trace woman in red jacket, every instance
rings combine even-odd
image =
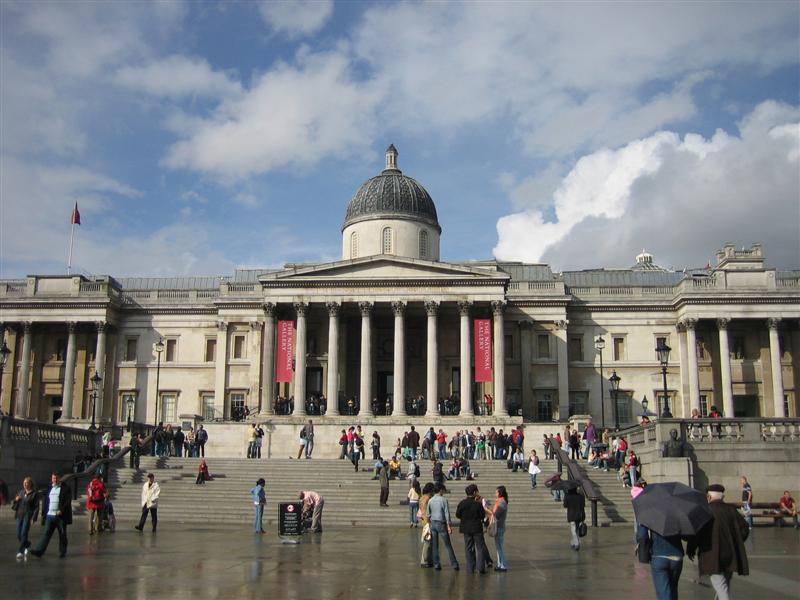
[[[104,505],[104,500],[106,492],[106,488],[101,475],[95,473],[95,477],[90,482],[87,488],[87,508],[90,517],[89,524],[89,532],[91,536],[97,531],[101,531],[100,522],[100,515]]]
[[[209,473],[208,467],[204,458],[199,463],[198,471],[198,475],[196,480],[196,484],[199,485],[203,484],[207,481],[211,480],[211,477]]]

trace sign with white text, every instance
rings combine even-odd
[[[475,382],[487,382],[492,381],[492,324],[491,319],[474,319],[474,346]]]
[[[295,322],[291,320],[279,320],[277,323],[277,332],[275,382],[291,382],[293,377],[294,367],[294,362]]]

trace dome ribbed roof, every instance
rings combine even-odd
[[[397,151],[392,144],[386,151],[386,167],[382,173],[366,181],[353,196],[348,206],[343,229],[355,222],[366,220],[386,218],[408,218],[425,222],[435,227],[440,231],[435,205],[426,189],[413,178],[403,175],[396,165]]]

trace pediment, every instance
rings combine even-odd
[[[260,277],[261,282],[276,281],[288,282],[295,281],[346,281],[375,280],[391,281],[456,280],[495,281],[501,285],[510,278],[507,274],[490,268],[482,268],[465,265],[380,255],[355,259],[309,265],[290,266],[283,270]]]

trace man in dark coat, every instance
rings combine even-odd
[[[55,530],[59,533],[59,557],[64,558],[66,554],[68,542],[67,535],[67,525],[72,524],[71,490],[65,485],[61,485],[60,476],[54,472],[51,476],[51,486],[43,497],[42,510],[42,522],[45,527],[44,535],[35,549],[29,553],[40,558],[45,552]]]
[[[389,487],[389,475],[388,462],[384,460],[378,474],[378,477],[380,485],[380,491],[379,506],[384,507],[388,507]]]
[[[578,532],[578,525],[585,520],[585,497],[574,488],[570,488],[566,492],[563,502],[563,506],[567,509],[567,520],[570,524],[571,536],[571,549],[578,551],[580,548],[580,542]]]
[[[735,507],[723,501],[725,488],[719,484],[712,484],[706,491],[713,519],[703,527],[687,546],[687,554],[691,560],[697,552],[699,575],[708,575],[719,599],[728,599],[730,583],[734,571],[745,576],[750,573],[744,543],[749,534],[749,528],[745,520],[739,513]]]
[[[486,573],[485,541],[483,535],[483,521],[486,515],[483,507],[482,500],[478,492],[478,488],[475,484],[471,484],[464,489],[467,497],[460,502],[456,511],[456,516],[460,521],[459,528],[464,537],[468,573],[474,573],[477,568],[481,574]]]
[[[415,431],[415,427],[412,425],[408,434],[407,440],[408,446],[411,451],[412,458],[416,460],[418,450],[420,445],[420,438],[419,433]]]

